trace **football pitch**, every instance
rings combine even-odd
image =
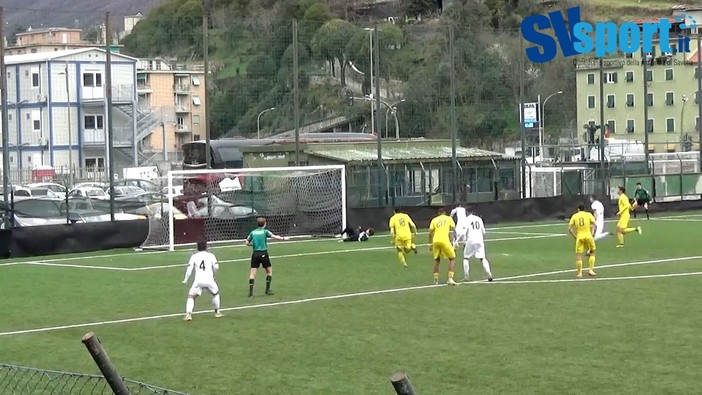
[[[432,286],[432,268],[426,231],[417,236],[419,252],[408,257],[409,268],[399,266],[387,235],[377,235],[363,243],[340,243],[335,238],[271,242],[275,296],[263,296],[264,280],[259,272],[255,297],[247,299],[250,249],[238,242],[213,248],[222,265],[217,275],[225,318],[214,319],[208,294],[198,298],[193,322],[182,322],[187,287],[180,283],[191,251],[161,252],[112,251],[87,254],[0,261],[0,362],[57,370],[94,373],[98,371],[79,339],[87,332],[95,331],[122,376],[194,394],[393,394],[388,378],[395,371],[407,371],[419,394],[674,394],[699,392],[698,364],[702,308],[698,302],[702,283],[702,250],[698,244],[701,213],[659,213],[650,220],[632,220],[634,226],[643,226],[643,234],[627,234],[625,248],[615,248],[614,236],[598,241],[597,278],[575,280],[572,239],[566,236],[566,221],[488,226],[486,249],[496,281],[486,282],[479,262],[471,262],[471,281],[456,287]],[[442,263],[441,281],[446,282],[446,263]],[[464,273],[457,259],[456,280]],[[614,222],[608,221],[607,230],[614,230]]]

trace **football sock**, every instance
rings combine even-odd
[[[453,271],[449,271],[448,273],[448,277],[449,279],[453,279],[454,277],[454,273]]]
[[[469,260],[467,259],[463,259],[464,278],[467,279],[469,278],[469,273],[470,269]]]
[[[624,238],[623,233],[617,233],[617,238],[619,246],[620,245],[624,245]]]
[[[220,296],[221,295],[217,294],[213,296],[212,301],[212,302],[214,309],[215,312],[219,312],[220,306]]]
[[[650,219],[649,212],[648,208],[647,210],[646,208],[645,211],[647,219]]]
[[[195,303],[194,298],[190,297],[187,299],[186,306],[186,313],[188,314],[192,314],[194,307]]]
[[[489,262],[485,257],[482,261],[483,268],[486,274],[489,278],[492,278],[492,275],[490,266]]]
[[[596,257],[592,255],[588,258],[589,270],[594,270],[596,259]]]
[[[578,275],[581,275],[582,273],[583,264],[582,260],[577,260],[576,263],[577,271]]]
[[[266,286],[265,290],[266,292],[270,291],[271,281],[272,283],[272,277],[271,275],[267,275],[266,278],[265,283],[266,281]]]
[[[255,280],[253,279],[249,279],[249,296],[252,296],[253,294],[254,284]]]
[[[406,265],[406,261],[404,252],[400,251],[398,251],[397,254],[398,260],[400,264],[405,265]]]
[[[635,228],[625,228],[627,229],[623,229],[622,233],[624,234],[633,233],[631,232],[636,232],[637,229]]]
[[[439,279],[439,273],[434,273],[433,276],[434,281],[438,281]]]

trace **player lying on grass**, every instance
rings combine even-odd
[[[361,226],[355,229],[348,227],[343,230],[341,234],[342,240],[341,238],[340,242],[364,242],[369,240],[370,236],[374,235],[374,228],[368,228],[364,230]]]
[[[436,217],[431,220],[429,231],[429,247],[434,259],[434,269],[433,274],[434,284],[438,284],[439,280],[439,267],[441,258],[448,259],[449,263],[447,285],[457,285],[454,280],[455,260],[456,255],[451,240],[451,233],[455,228],[455,224],[452,218],[446,214],[443,208],[440,208]]]
[[[413,240],[414,235],[418,232],[415,224],[409,215],[403,212],[398,208],[394,208],[394,214],[389,221],[389,227],[391,234],[391,242],[396,247],[398,262],[406,268],[407,266],[406,259],[406,255],[412,250],[416,255],[417,251],[416,246]]]
[[[262,266],[266,272],[265,295],[274,295],[271,289],[272,277],[272,267],[268,250],[267,239],[270,238],[281,241],[286,241],[290,238],[276,235],[266,229],[267,220],[263,217],[257,217],[257,223],[258,227],[250,232],[246,240],[246,246],[252,246],[253,250],[250,263],[249,284],[249,289],[248,298],[252,297],[257,270]]]
[[[468,215],[465,220],[465,225],[461,234],[457,231],[457,236],[464,240],[465,244],[463,254],[464,281],[468,281],[470,268],[469,261],[473,257],[481,261],[485,273],[489,282],[493,281],[493,277],[491,271],[490,264],[486,257],[485,250],[484,236],[486,231],[482,218],[474,214],[471,209],[464,209]]]
[[[575,239],[575,256],[577,272],[576,278],[582,278],[583,262],[582,260],[584,251],[589,251],[589,257],[588,261],[589,265],[588,275],[592,276],[596,276],[594,269],[596,260],[595,255],[596,247],[593,235],[595,232],[595,217],[590,213],[585,211],[585,205],[581,203],[578,207],[578,212],[571,217],[568,230],[570,235]]]
[[[617,237],[618,243],[616,247],[621,249],[624,245],[624,235],[630,233],[635,232],[642,233],[641,227],[633,228],[629,228],[630,214],[632,208],[629,199],[626,195],[625,187],[619,185],[618,190],[618,210],[617,215],[619,216],[619,220],[617,224]]]
[[[634,201],[633,210],[634,218],[638,217],[637,216],[637,207],[643,207],[646,215],[646,219],[650,219],[649,212],[649,204],[651,200],[649,192],[647,189],[643,188],[641,183],[636,183],[636,189],[634,195]]]
[[[201,295],[203,289],[207,290],[212,296],[212,302],[214,307],[215,317],[219,318],[223,316],[219,311],[220,307],[220,300],[219,289],[215,279],[215,273],[219,267],[217,259],[213,254],[207,251],[207,241],[201,241],[197,243],[197,252],[193,254],[189,260],[184,279],[181,283],[186,284],[193,273],[194,279],[187,297],[185,321],[191,321],[196,298]]]

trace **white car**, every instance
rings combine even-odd
[[[67,189],[66,187],[60,184],[54,183],[50,183],[36,183],[28,184],[25,186],[31,189],[34,188],[42,188],[50,190],[55,196],[62,199],[66,197]]]
[[[171,197],[183,196],[183,186],[174,186],[172,187],[166,187],[162,188],[161,193],[167,198],[173,196]]]
[[[95,199],[102,200],[108,200],[109,196],[103,189],[96,187],[79,187],[81,188],[76,188],[70,191],[68,197],[78,197]]]

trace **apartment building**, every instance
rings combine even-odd
[[[98,48],[79,49],[6,56],[8,100],[8,133],[11,168],[32,168],[40,166],[47,166],[69,168],[104,166],[107,158],[106,141],[107,121],[107,110],[105,94],[106,51]],[[135,160],[135,139],[139,119],[133,116],[136,105],[136,59],[121,54],[112,54],[112,89],[113,109],[110,115],[112,119],[116,163],[118,167],[131,165]]]
[[[155,113],[160,114],[160,121],[153,132],[145,139],[145,147],[159,153],[175,153],[181,151],[181,147],[184,143],[204,138],[205,124],[206,120],[204,71],[189,69],[183,66],[174,65],[163,59],[141,59],[138,64],[137,71],[137,92],[140,106],[152,109]]]
[[[697,102],[696,93],[697,81],[695,77],[696,60],[699,52],[694,37],[690,42],[690,53],[678,49],[678,35],[691,36],[697,35],[689,29],[680,31],[673,16],[669,19],[675,26],[671,34],[670,46],[673,52],[662,52],[659,40],[656,42],[651,53],[640,52],[632,54],[619,54],[603,60],[604,76],[603,80],[604,102],[600,104],[600,59],[583,59],[576,62],[577,114],[578,127],[591,122],[600,125],[600,110],[603,105],[606,128],[614,138],[644,141],[648,133],[649,152],[669,152],[680,150],[682,141],[689,138],[697,141]],[[648,118],[644,119],[644,106],[648,106]],[[637,21],[640,25],[645,21]]]
[[[93,42],[85,41],[81,38],[83,33],[82,29],[74,29],[58,27],[53,28],[35,29],[29,28],[27,31],[15,34],[16,43],[6,48],[6,55],[17,55],[44,52],[51,52],[76,49],[81,49],[94,47],[105,42],[104,31],[100,37],[96,37]]]

